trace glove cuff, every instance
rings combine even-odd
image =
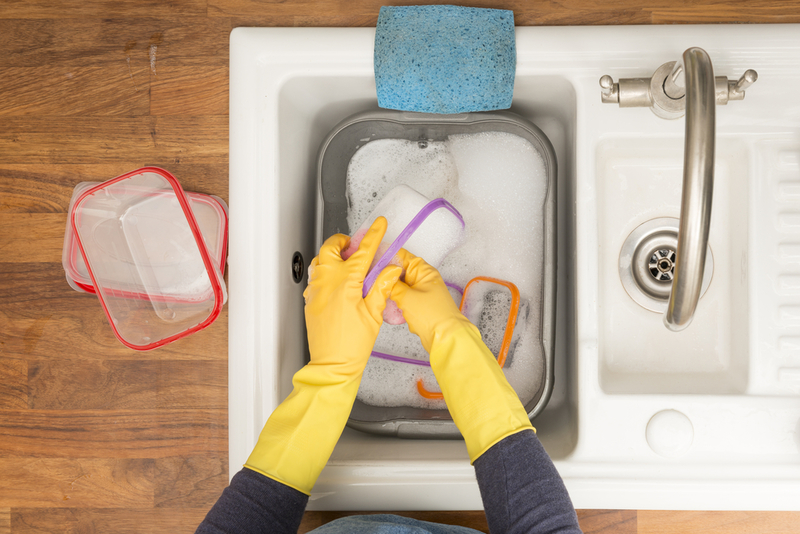
[[[484,344],[476,327],[470,323],[460,328],[452,328],[440,339],[436,339],[430,355],[431,366],[443,393],[449,411],[465,440],[470,458],[472,463],[494,444],[507,436],[532,427],[527,413],[515,392],[506,379],[494,356]]]
[[[293,380],[295,390],[278,406],[267,421],[251,454],[244,466],[306,494],[310,493],[319,475],[325,466],[347,422],[359,387],[361,375],[346,377],[342,375],[342,381],[331,383],[329,374],[318,367],[308,365],[297,372]]]

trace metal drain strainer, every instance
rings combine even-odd
[[[622,284],[626,291],[637,304],[651,311],[662,313],[666,311],[671,291],[675,265],[679,222],[678,218],[657,218],[646,222],[638,227],[628,236],[621,249],[619,259],[619,271]],[[713,272],[713,255],[708,247],[701,293],[701,297],[706,291],[711,281]]]
[[[658,281],[671,281],[674,277],[674,266],[676,259],[676,251],[670,248],[658,249],[651,257],[648,268],[651,275]]]

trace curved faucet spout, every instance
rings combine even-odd
[[[677,331],[685,329],[691,322],[699,300],[703,278],[709,232],[713,193],[715,141],[715,79],[711,61],[707,53],[699,48],[691,48],[685,51],[673,74],[682,66],[683,76],[670,76],[668,80],[679,83],[685,81],[686,116],[681,210],[674,280],[667,310],[664,316],[664,323],[670,330]]]
[[[666,327],[673,331],[681,331],[689,325],[695,312],[702,289],[710,224],[713,190],[715,147],[715,105],[725,105],[730,101],[744,99],[745,91],[758,77],[754,70],[748,70],[736,81],[730,80],[725,76],[715,77],[709,55],[702,49],[694,47],[686,50],[679,61],[662,64],[650,78],[624,78],[615,83],[610,75],[605,75],[600,79],[601,101],[625,107],[648,107],[658,116],[665,119],[676,119],[686,114],[681,211],[673,281],[666,313],[663,318]]]

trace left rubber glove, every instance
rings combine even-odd
[[[337,234],[327,239],[309,267],[309,284],[305,291],[305,315],[311,361],[293,376],[293,392],[276,409],[265,424],[257,443],[244,466],[309,495],[332,452],[345,426],[357,393],[361,378],[379,331],[386,302],[402,271],[400,266],[388,266],[382,271],[366,298],[362,298],[363,282],[387,227],[386,218],[378,217],[361,242],[357,251],[346,260],[342,260],[342,251],[349,243],[348,236]]]

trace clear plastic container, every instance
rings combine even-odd
[[[218,262],[211,257],[187,198],[177,180],[165,170],[148,166],[84,190],[75,200],[70,217],[72,228],[91,281],[115,334],[124,345],[137,350],[153,349],[205,328],[215,320],[227,298],[226,290]]]
[[[355,251],[372,223],[381,215],[387,219],[387,229],[370,271],[364,283],[364,296],[368,293],[381,270],[389,264],[399,249],[403,248],[435,267],[439,266],[447,255],[462,243],[465,235],[465,223],[457,209],[444,199],[431,200],[404,184],[389,191],[358,229],[353,233],[350,245],[342,254],[347,257]]]
[[[495,356],[500,367],[504,367],[517,340],[516,326],[520,308],[520,295],[517,286],[510,282],[489,277],[478,276],[470,280],[461,293],[460,311],[479,329],[483,341]],[[444,399],[441,392],[427,390],[421,378],[417,382],[417,391],[423,397],[430,400]],[[459,291],[459,288],[446,282],[449,288]]]
[[[216,196],[190,192],[185,192],[186,196],[208,250],[209,254],[219,267],[220,272],[224,275],[227,255],[228,229],[228,208],[224,200]],[[71,216],[75,201],[86,191],[102,182],[81,182],[75,186],[69,206],[62,257],[62,264],[65,271],[68,284],[77,291],[95,294],[96,292],[73,231]]]
[[[449,282],[445,282],[452,296],[460,302],[459,310],[479,329],[483,341],[495,356],[500,367],[504,367],[518,338],[516,327],[520,309],[520,296],[518,288],[513,283],[495,278],[479,276],[471,279],[463,289]],[[420,366],[430,366],[430,362],[381,352],[372,350],[371,355],[383,359]],[[430,400],[439,400],[444,398],[441,392],[427,390],[422,379],[417,379],[417,392],[423,397]]]

